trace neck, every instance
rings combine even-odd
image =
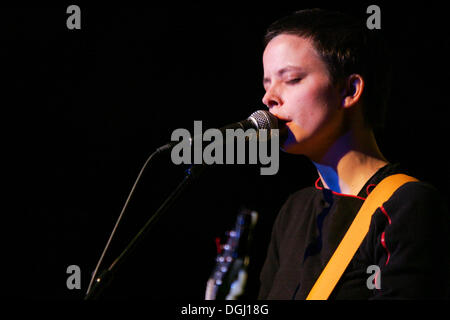
[[[379,169],[388,163],[378,148],[375,138],[372,131],[367,130],[364,132],[357,132],[350,131],[339,137],[326,151],[321,157],[312,160],[317,169],[324,187],[336,192],[351,195],[357,195],[366,183],[376,172]]]

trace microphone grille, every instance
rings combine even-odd
[[[266,130],[274,129],[278,129],[278,119],[269,112],[264,110],[260,110],[253,112],[249,117],[249,119],[255,122],[256,122],[258,130],[259,129],[268,129]]]

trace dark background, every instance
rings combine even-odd
[[[316,7],[339,9],[365,17],[368,3],[327,5],[323,3],[302,1],[295,6],[269,6],[169,5],[165,7],[129,7],[108,4],[97,8],[81,5],[81,30],[66,29],[66,6],[3,8],[0,13],[2,77],[6,83],[2,86],[4,185],[3,260],[3,296],[45,299],[82,299],[97,261],[104,247],[134,180],[148,155],[158,147],[168,142],[173,129],[184,128],[193,131],[193,120],[202,120],[204,129],[223,125],[244,119],[255,110],[262,109],[262,37],[267,26],[276,19],[298,9]],[[314,182],[318,173],[304,157],[280,154],[280,170],[276,176],[260,176],[258,166],[225,166],[212,168],[189,188],[122,268],[105,296],[109,298],[184,299],[201,299],[216,256],[215,239],[233,227],[239,208],[244,205],[259,212],[259,223],[256,230],[248,295],[255,298],[259,271],[264,260],[273,220],[289,194]],[[381,149],[391,162],[402,162],[420,178],[432,182],[448,200],[448,101],[449,41],[446,12],[441,6],[427,2],[415,2],[396,6],[381,4],[382,29],[393,51],[394,79],[387,128],[379,138]],[[145,174],[128,209],[105,262],[111,262],[184,176],[185,166],[174,166],[168,155],[158,159]],[[68,265],[81,266],[82,290],[67,290]]]

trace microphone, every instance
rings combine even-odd
[[[165,151],[170,150],[180,142],[178,141],[173,141],[159,148],[148,157],[140,171],[127,198],[116,223],[104,249],[92,275],[86,294],[85,300],[97,298],[105,287],[108,282],[112,280],[112,272],[118,268],[129,254],[137,245],[142,239],[150,227],[154,225],[161,215],[165,213],[170,206],[180,194],[190,180],[197,175],[203,166],[193,166],[189,169],[185,178],[151,218],[147,222],[143,228],[139,232],[132,240],[116,260],[98,276],[99,271],[109,247],[130,200],[139,181],[144,171],[153,158],[158,154]],[[240,129],[244,130],[251,129],[256,129],[257,134],[262,129],[268,130],[267,138],[270,139],[272,134],[270,130],[279,128],[278,119],[269,112],[264,110],[259,110],[254,112],[246,119],[239,122],[233,123],[218,129],[223,135],[227,129]],[[191,147],[193,141],[198,136],[190,138]]]
[[[269,112],[264,110],[259,110],[252,113],[247,119],[227,125],[219,129],[224,135],[227,129],[240,129],[244,130],[251,129],[255,129],[258,131],[262,129],[268,130],[268,137],[270,140],[270,130],[274,129],[278,129],[278,119]],[[158,148],[157,153],[170,150],[180,142],[178,141],[173,141]],[[195,136],[191,138],[191,143],[196,138]]]

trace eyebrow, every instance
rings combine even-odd
[[[284,73],[291,71],[303,71],[304,69],[300,67],[294,66],[287,66],[277,71],[277,75],[280,77],[283,76]],[[265,84],[269,82],[270,80],[269,78],[265,77],[263,79],[263,84]]]

